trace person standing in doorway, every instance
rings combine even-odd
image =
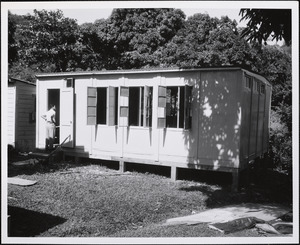
[[[41,116],[46,122],[46,150],[52,151],[53,149],[53,145],[55,136],[56,126],[56,118],[55,120],[56,114],[56,109],[55,105],[50,104],[50,110],[45,113],[47,114]]]

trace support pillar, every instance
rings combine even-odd
[[[237,169],[233,169],[232,172],[232,182],[231,191],[234,192],[238,192],[239,184],[239,170]]]
[[[74,161],[75,159],[75,164],[79,164],[80,162],[80,157],[76,156],[75,155]]]
[[[62,160],[65,161],[66,161],[66,155],[64,151],[62,151]]]
[[[119,170],[122,174],[123,173],[126,171],[126,165],[124,161],[119,161]]]
[[[172,181],[176,181],[178,176],[178,170],[176,166],[171,166],[171,179]]]

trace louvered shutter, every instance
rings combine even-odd
[[[97,123],[97,88],[89,87],[87,89],[87,125],[96,125]]]
[[[121,86],[120,89],[120,116],[119,125],[122,127],[126,127],[127,125],[128,127],[129,106],[129,88],[127,87]]]
[[[115,115],[115,97],[117,96],[116,92],[116,88],[111,86],[109,86],[108,89],[108,126],[114,126],[115,124],[115,117],[118,115]]]
[[[157,111],[158,109],[157,115],[158,119],[157,126],[159,128],[165,128],[166,126],[166,87],[162,86],[159,86],[158,89],[158,106]]]

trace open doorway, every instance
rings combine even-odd
[[[60,89],[48,89],[48,111],[50,108],[50,104],[55,105],[56,109],[56,130],[54,142],[55,146],[57,144],[59,144],[60,134],[59,135],[60,117]]]

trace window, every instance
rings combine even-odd
[[[97,88],[97,124],[106,124],[107,114],[107,109],[106,111],[107,105],[107,88],[103,87],[104,88]]]
[[[253,88],[254,92],[259,92],[259,85],[257,81],[254,81],[253,84],[254,87]]]
[[[252,81],[252,79],[250,77],[246,76],[246,88],[247,88],[251,89]]]
[[[142,126],[143,122],[142,112],[143,102],[142,97],[143,99],[143,92],[144,92],[142,87],[132,87],[130,88],[129,89],[129,125],[132,126]]]
[[[183,128],[183,106],[182,106],[184,102],[183,99],[183,87],[167,87],[166,104],[166,121],[167,127],[178,128]]]
[[[261,84],[260,88],[260,92],[261,94],[265,94],[265,84]]]
[[[163,87],[159,86],[158,111],[158,127],[183,128],[187,129],[191,127],[191,86],[181,86]]]
[[[152,96],[153,88],[151,87],[146,86],[142,87],[121,87],[120,96],[120,126],[137,126],[152,127]]]
[[[67,78],[66,81],[66,87],[74,87],[74,78]]]
[[[99,87],[101,88],[88,87],[87,94],[87,125],[94,125],[99,124],[106,125],[106,124],[110,126],[117,125],[118,101],[118,87]]]
[[[261,83],[257,81],[256,84],[257,88],[256,89],[257,92],[260,92],[261,88]]]

